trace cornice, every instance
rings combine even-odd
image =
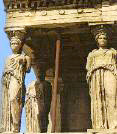
[[[4,4],[6,8],[7,11],[14,9],[14,10],[21,9],[28,10],[26,9],[31,10],[38,10],[38,9],[42,10],[46,8],[49,9],[51,9],[55,8],[53,9],[59,8],[57,9],[76,8],[83,7],[83,8],[87,7],[85,8],[90,7],[88,8],[92,7],[91,8],[96,6],[97,4],[101,4],[101,1],[93,0],[88,0],[90,1],[84,0],[26,0],[28,1],[24,0],[4,0]]]

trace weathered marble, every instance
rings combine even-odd
[[[47,132],[48,124],[49,123],[48,116],[50,110],[51,100],[51,84],[49,82],[45,81],[41,81],[35,80],[37,81],[32,81],[32,82],[28,87],[26,97],[27,95],[26,100],[26,122],[27,132],[37,133],[42,132]]]
[[[96,49],[94,50],[88,55],[86,68],[88,72],[87,75],[87,80],[89,84],[91,100],[91,113],[92,125],[93,129],[117,129],[117,50],[116,50],[112,48],[107,48],[107,38],[108,36],[106,32],[103,28],[101,28],[97,30],[99,31],[94,31],[98,33],[96,33],[96,40],[98,44],[99,49]]]
[[[117,7],[116,0],[3,0],[4,2],[6,14],[6,21],[5,30],[7,34],[12,31],[25,29],[26,31],[23,42],[25,44],[23,48],[25,54],[33,56],[32,55],[33,52],[35,56],[32,65],[36,64],[39,69],[45,73],[49,68],[55,68],[55,56],[56,50],[55,45],[55,41],[58,34],[61,38],[61,42],[63,43],[61,48],[62,52],[60,56],[60,75],[62,82],[58,80],[58,84],[60,89],[64,88],[62,92],[58,89],[57,98],[57,106],[52,111],[56,110],[56,132],[76,132],[85,131],[91,127],[90,114],[90,99],[88,93],[88,89],[85,78],[86,72],[85,67],[86,61],[86,57],[90,50],[94,49],[94,44],[95,42],[92,37],[90,31],[90,26],[94,25],[105,24],[112,24],[116,32],[115,32],[111,43],[116,49],[117,19]],[[101,109],[103,112],[101,113],[105,114],[104,110],[107,104],[108,115],[112,114],[109,110],[111,106],[113,111],[113,105],[112,105],[116,97],[114,95],[112,103],[110,97],[115,92],[110,92],[109,88],[114,89],[114,87],[106,86],[107,91],[106,98],[103,95],[104,92],[100,95],[98,91],[102,89],[103,85],[98,82],[94,79],[95,75],[98,80],[100,79],[98,74],[104,75],[104,80],[100,80],[102,83],[105,79],[111,78],[109,82],[105,82],[110,84],[111,80],[115,84],[116,71],[112,70],[113,66],[107,65],[108,61],[115,60],[112,56],[108,56],[111,51],[113,56],[115,49],[110,49],[106,52],[107,49],[101,49],[91,52],[91,60],[95,52],[100,53],[96,58],[96,62],[93,61],[94,65],[90,64],[90,55],[88,61],[90,66],[88,72],[87,79],[91,87],[90,89],[91,99],[94,100],[96,95],[99,99],[96,98],[95,104],[92,100],[92,109],[96,109],[99,103],[98,111],[93,111],[99,116]],[[32,133],[32,131],[36,131],[43,132],[47,131],[48,113],[45,115],[43,100],[44,100],[44,94],[45,92],[43,86],[45,87],[45,81],[41,82],[37,80],[31,83],[27,91],[26,110],[27,130]],[[11,79],[13,84],[9,86],[14,87],[15,84],[18,87],[16,91],[23,91],[18,89],[20,84],[17,84],[17,79],[16,79],[8,74],[9,78]],[[21,99],[22,95],[20,95],[17,97],[20,101],[17,106],[21,106],[16,113],[20,113],[17,117],[20,119],[19,115],[21,115],[22,107],[22,103]],[[93,81],[100,85],[100,89],[98,88],[97,92],[92,92],[93,86]],[[54,74],[49,80],[51,81],[52,91],[54,90]],[[101,117],[105,117],[103,121],[108,121],[109,116],[102,116],[96,120],[98,124]],[[103,61],[104,66],[100,65],[103,69],[98,68],[100,60]],[[17,92],[11,92],[12,96],[10,96],[13,100],[14,96],[17,96]],[[43,92],[42,94],[42,98],[40,98],[40,93],[37,95],[38,90]],[[38,125],[42,123],[45,119],[47,123],[41,126]],[[10,119],[6,121],[7,123],[12,122],[11,117]],[[22,75],[25,76],[27,68]],[[6,107],[4,112],[6,112],[9,108]],[[23,60],[23,67],[25,70],[25,65]],[[5,92],[5,98],[8,98],[6,94],[8,92]],[[92,120],[95,120],[93,116],[95,114],[92,114]],[[24,78],[21,82],[23,82],[22,89],[24,84]],[[44,119],[41,115],[42,111],[44,116]],[[113,115],[114,120],[115,122],[116,116]],[[14,108],[16,108],[15,101],[14,104]],[[14,109],[11,115],[14,115]],[[17,63],[19,67],[21,63]],[[100,52],[103,56],[101,58]],[[103,106],[103,109],[99,108]],[[25,55],[23,56],[27,59]],[[101,100],[103,102],[100,104]],[[105,126],[107,125],[103,123]]]
[[[20,131],[20,126],[22,110],[23,105],[24,101],[25,91],[25,87],[24,82],[26,73],[29,72],[31,63],[31,59],[27,56],[23,54],[22,53],[22,48],[23,46],[20,37],[19,37],[15,35],[12,38],[11,36],[10,44],[11,42],[11,47],[13,54],[8,57],[6,61],[5,67],[2,80],[3,88],[3,92],[4,92],[3,96],[4,100],[3,105],[3,125],[4,131],[12,132],[16,133]]]

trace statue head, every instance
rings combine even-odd
[[[19,36],[15,36],[11,37],[10,45],[13,52],[14,53],[21,53],[22,52],[22,48],[23,46],[21,40],[17,37]]]
[[[108,26],[106,25],[97,25],[99,26],[94,26],[92,29],[92,34],[93,32],[94,36],[99,48],[102,47],[107,47],[108,43],[108,40],[111,34],[112,29],[111,28],[108,24]]]
[[[103,32],[105,31],[100,31],[95,37],[96,42],[97,40],[98,46],[99,47],[106,47],[107,45],[108,40],[108,36],[107,33]]]

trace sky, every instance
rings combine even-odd
[[[4,64],[5,60],[7,57],[8,56],[13,53],[11,52],[13,51],[11,51],[8,38],[5,32],[4,33],[5,21],[5,15],[6,15],[4,11],[4,9],[3,0],[0,0],[0,80],[2,76],[2,72],[4,71]],[[33,70],[30,70],[32,71],[28,74],[26,76],[25,83],[27,87],[28,85],[31,81],[36,79],[34,75]],[[26,125],[24,124],[26,124],[25,120],[26,122],[25,118],[26,114],[25,113],[25,109],[23,109],[22,120],[21,128],[21,132],[25,132],[26,130]],[[1,84],[0,82],[0,86],[1,88]]]

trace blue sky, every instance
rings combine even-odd
[[[5,15],[3,2],[4,1],[0,0],[0,78],[1,80],[2,73],[4,69],[4,64],[5,60],[8,55],[12,54],[10,47],[8,38],[7,37],[7,36],[4,31],[5,23]],[[33,80],[35,80],[35,77],[33,71],[30,71],[32,72],[26,75],[26,79],[25,82],[26,86]],[[25,120],[25,108],[23,111],[22,117],[23,115],[22,119],[22,123],[21,132],[25,132],[26,131]]]

